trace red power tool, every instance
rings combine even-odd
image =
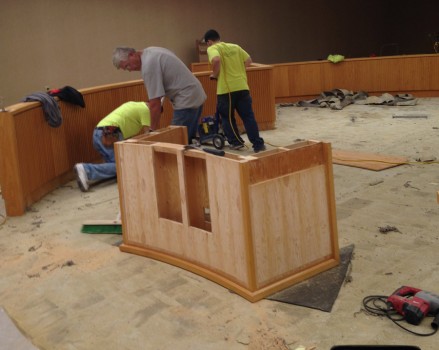
[[[417,288],[407,286],[403,286],[398,289],[390,296],[387,299],[387,303],[397,312],[402,315],[407,322],[414,325],[420,324],[423,318],[428,315],[436,316],[431,326],[436,329],[438,327],[439,313],[439,296],[429,292],[423,291]]]

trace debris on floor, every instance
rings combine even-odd
[[[379,227],[379,232],[385,234],[389,232],[397,232],[401,233],[398,228],[397,228],[394,226],[387,225],[383,227]]]

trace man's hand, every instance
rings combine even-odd
[[[113,148],[114,143],[119,141],[118,135],[112,134],[110,134],[106,135],[102,134],[101,141],[103,145],[107,148]]]

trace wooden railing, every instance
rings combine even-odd
[[[20,103],[7,107],[6,111],[0,112],[0,179],[1,188],[6,210],[7,216],[16,216],[24,214],[26,208],[57,187],[73,179],[73,166],[78,162],[91,162],[99,160],[100,156],[94,149],[92,145],[92,132],[97,123],[105,116],[119,105],[130,100],[146,100],[145,88],[142,81],[129,82],[81,90],[86,105],[85,109],[59,100],[63,120],[60,127],[52,128],[46,122],[40,102],[32,102]]]
[[[380,95],[384,93],[394,94],[399,93],[410,93],[417,97],[428,97],[439,96],[439,54],[425,54],[423,55],[414,55],[379,57],[371,57],[347,59],[335,64],[327,60],[317,61],[294,62],[270,65],[273,69],[274,93],[276,103],[292,102],[314,98],[324,91],[328,91],[338,88],[354,91],[364,91],[372,95]],[[192,63],[191,68],[193,72],[212,70],[208,62]]]
[[[439,54],[419,55],[359,58],[355,59],[346,59],[339,63],[334,64],[327,60],[323,61],[297,62],[273,65],[276,103],[287,102],[292,102],[314,98],[324,91],[328,91],[338,88],[354,91],[364,91],[371,95],[380,95],[384,93],[394,94],[399,93],[410,93],[417,97],[426,97],[439,96]]]
[[[86,108],[59,101],[64,123],[58,128],[52,128],[46,123],[40,103],[36,102],[19,103],[8,107],[0,113],[0,184],[7,215],[15,216],[24,214],[26,208],[60,185],[74,178],[72,170],[75,163],[99,161],[100,156],[93,148],[91,138],[93,129],[100,120],[119,105],[127,101],[147,101],[147,94],[142,80],[102,86],[80,90],[84,97]],[[326,61],[299,62],[271,65],[255,64],[247,70],[248,79],[253,99],[253,105],[257,121],[261,130],[274,129],[276,120],[275,103],[295,101],[313,98],[323,91],[342,88],[354,91],[365,91],[372,95],[387,93],[411,93],[416,97],[439,96],[439,54],[424,55],[380,57],[348,59],[336,64]],[[200,80],[208,96],[202,115],[214,115],[216,107],[216,82],[209,80],[210,68],[208,63],[196,63],[191,66],[195,76]],[[172,108],[166,100],[161,121],[161,127],[169,126],[172,118]],[[242,125],[238,117],[238,125]]]
[[[129,101],[146,101],[148,97],[142,79],[128,82],[101,86],[79,90],[84,95],[85,109],[63,101],[59,101],[63,121],[60,127],[52,128],[46,122],[41,104],[37,102],[20,103],[7,107],[6,111],[0,112],[0,183],[7,216],[23,215],[28,207],[59,186],[74,179],[73,166],[79,162],[95,162],[100,160],[100,156],[92,145],[92,133],[97,123],[110,112],[123,103]],[[260,125],[261,130],[273,128],[275,121],[275,108],[272,70],[266,70],[255,79],[254,84],[260,84],[259,91],[266,91],[265,86],[270,86],[270,92],[254,97],[255,115],[261,116]],[[215,83],[210,81],[208,72],[194,74],[201,82],[208,96],[203,111],[203,116],[215,114],[216,106]],[[163,128],[171,124],[173,110],[169,101],[165,100],[164,111],[159,125]]]

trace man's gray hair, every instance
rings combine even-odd
[[[118,70],[120,67],[120,63],[121,61],[125,61],[127,60],[130,53],[134,53],[137,51],[133,48],[127,47],[117,47],[113,52],[113,56],[112,61],[113,59],[113,64]]]

